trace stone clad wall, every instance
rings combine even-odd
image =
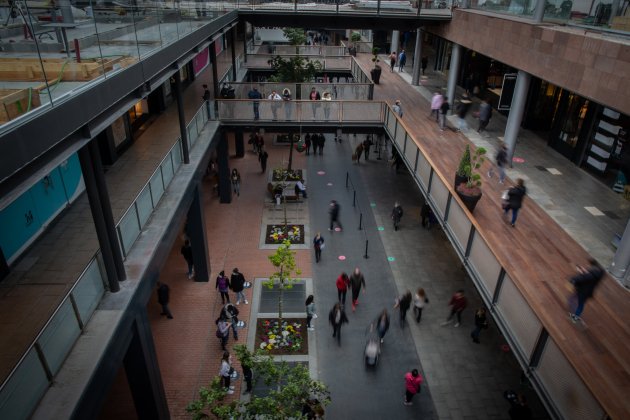
[[[534,24],[527,19],[508,16],[490,15],[471,10],[455,10],[450,24],[425,28],[430,32],[511,66],[525,71],[535,76],[617,110],[630,116],[630,40],[606,38],[599,34],[581,29],[548,24]]]

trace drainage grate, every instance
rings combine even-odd
[[[606,210],[604,210],[603,213],[609,218],[615,220],[619,220],[620,218],[617,214],[612,211]]]
[[[535,165],[537,166],[533,166],[537,169],[541,171],[547,171],[547,168],[543,167],[545,166]]]

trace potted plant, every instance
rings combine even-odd
[[[349,48],[349,54],[356,57],[357,50],[356,45],[356,43],[361,41],[361,36],[359,32],[353,32],[351,35],[350,40],[352,43]]]
[[[380,61],[378,57],[378,53],[380,49],[378,47],[374,47],[372,50],[373,57],[372,60],[375,64],[374,68],[370,70],[371,77],[374,83],[375,84],[379,84],[382,69],[381,68],[378,64],[379,60]]]
[[[460,160],[459,165],[456,171],[455,175],[454,188],[457,188],[461,184],[467,182],[470,174],[471,162],[470,150],[468,144]]]
[[[467,145],[462,157],[463,165],[460,161],[462,168],[458,168],[458,173],[461,169],[467,178],[465,182],[463,182],[456,186],[456,192],[470,212],[473,212],[476,205],[482,196],[481,187],[481,176],[477,171],[481,166],[485,159],[486,149],[482,147],[477,147],[471,154],[469,145]],[[465,163],[466,156],[469,163]]]

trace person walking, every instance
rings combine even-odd
[[[391,214],[391,217],[393,221],[394,230],[397,231],[399,227],[400,222],[403,215],[403,210],[401,206],[398,202],[395,202],[395,204]]]
[[[351,290],[352,294],[352,307],[353,313],[358,305],[358,300],[362,287],[366,288],[365,280],[363,275],[357,266],[350,277]]]
[[[309,295],[306,300],[305,303],[307,319],[307,329],[313,332],[314,328],[311,324],[312,319],[317,318],[316,310],[314,301],[314,297],[313,295]]]
[[[426,71],[426,69],[428,65],[428,58],[427,56],[423,56],[421,59],[421,66],[422,74],[424,75]]]
[[[227,394],[234,394],[235,387],[232,385],[230,385],[231,381],[231,376],[234,370],[232,366],[231,367],[232,361],[231,356],[228,351],[224,351],[222,357],[220,371],[220,375],[222,379],[223,386]]]
[[[249,303],[246,298],[244,291],[245,279],[243,274],[239,272],[238,268],[234,268],[230,278],[230,283],[232,291],[236,293],[236,305],[239,305],[242,300],[245,304]]]
[[[253,386],[253,369],[251,357],[247,357],[240,360],[244,379],[246,383],[246,388],[243,392],[243,394],[248,394],[252,392]]]
[[[390,72],[394,72],[394,70],[396,63],[397,59],[397,55],[395,51],[392,51],[390,55],[389,54],[390,64]]]
[[[326,139],[324,134],[322,133],[321,132],[318,136],[318,142],[317,142],[319,149],[319,155],[323,155],[323,150],[325,143]]]
[[[429,300],[423,288],[419,288],[415,294],[413,300],[414,307],[413,307],[417,323],[420,323],[423,309],[425,305],[429,302]]]
[[[262,95],[261,94],[258,90],[256,86],[253,86],[251,90],[248,93],[248,99],[253,100],[252,105],[253,103],[253,108],[254,120],[258,120],[260,116],[259,111],[260,99],[262,99]]]
[[[312,106],[313,118],[315,118],[316,114],[317,108],[320,104],[315,101],[319,101],[321,100],[321,96],[319,92],[317,91],[315,87],[312,87],[311,91],[309,95],[309,100],[313,101]]]
[[[572,321],[574,322],[582,321],[580,317],[584,309],[586,301],[592,297],[595,289],[603,277],[604,273],[604,269],[602,267],[595,259],[591,258],[589,261],[590,267],[586,268],[580,265],[576,266],[578,274],[572,277],[569,281],[575,286],[575,293],[573,298],[571,299],[574,303],[576,308],[574,312],[569,314]]]
[[[480,342],[479,338],[481,330],[488,328],[488,323],[486,315],[486,310],[483,306],[475,312],[474,321],[475,328],[470,334],[473,342],[479,344]]]
[[[284,88],[282,96],[282,100],[284,101],[285,115],[285,119],[289,122],[292,118],[292,106],[291,101],[292,99],[291,92],[288,88]]]
[[[450,109],[450,106],[447,100],[443,100],[441,107],[440,105],[439,124],[440,130],[443,131],[446,125],[446,118],[448,113]]]
[[[222,304],[229,303],[230,301],[228,292],[230,288],[230,281],[225,275],[224,271],[221,271],[216,279],[215,289],[219,290],[221,296]]]
[[[162,311],[160,315],[162,316],[166,315],[168,319],[173,319],[173,317],[168,306],[170,298],[170,289],[168,285],[164,283],[158,282],[157,285],[158,287],[157,292],[158,298],[158,302],[162,307]]]
[[[268,153],[263,149],[261,149],[258,156],[258,159],[261,165],[261,168],[263,175],[266,171],[266,169],[268,157]]]
[[[526,194],[526,189],[524,185],[524,179],[518,178],[515,186],[509,189],[507,194],[508,196],[507,203],[504,207],[504,216],[507,220],[509,210],[512,210],[511,226],[515,228],[515,223],[517,219],[519,211],[522,206],[523,199]]]
[[[343,229],[341,224],[339,220],[339,216],[340,206],[336,201],[337,200],[331,200],[329,207],[330,224],[329,231],[333,231],[334,225],[335,224],[338,226],[340,231]]]
[[[467,300],[462,289],[460,289],[452,296],[449,302],[449,306],[451,306],[450,314],[446,321],[442,323],[442,326],[448,325],[451,321],[454,315],[458,316],[457,317],[457,321],[453,327],[459,327],[461,323],[461,314],[467,305]]]
[[[465,119],[472,103],[467,95],[463,95],[457,108],[458,124],[458,131],[465,131],[469,128]]]
[[[317,264],[321,259],[321,252],[324,247],[324,239],[321,235],[319,231],[317,233],[313,240],[316,262]]]
[[[364,148],[363,143],[360,143],[356,146],[354,156],[355,154],[357,164],[361,163],[360,162],[361,155],[363,154]]]
[[[370,150],[373,143],[369,135],[363,142],[363,146],[365,159],[367,161],[369,158]]]
[[[403,112],[401,104],[401,102],[398,98],[398,100],[396,100],[392,108],[395,113],[401,118],[403,117]]]
[[[348,288],[350,284],[350,280],[348,276],[344,271],[338,277],[336,281],[336,285],[338,293],[338,302],[345,306],[345,302]]]
[[[190,280],[193,276],[194,270],[192,248],[189,240],[187,238],[180,250],[181,255],[183,256],[187,264],[188,270],[187,275]]]
[[[377,331],[379,336],[380,342],[383,343],[384,341],[384,337],[389,328],[390,323],[387,309],[382,309],[384,310],[380,313],[376,322]]]
[[[403,295],[397,298],[394,307],[394,309],[398,308],[400,313],[399,314],[399,319],[401,328],[404,329],[406,320],[406,316],[409,309],[411,305],[412,299],[412,294],[408,289]]]
[[[237,328],[238,320],[237,316],[239,313],[238,309],[231,303],[229,302],[224,305],[221,311],[220,317],[225,318],[231,325],[233,333],[234,340],[238,340],[238,335]]]
[[[341,340],[341,328],[344,323],[348,323],[348,319],[345,313],[343,306],[338,302],[337,302],[330,311],[329,316],[329,321],[333,328],[333,338],[336,337],[339,345]]]
[[[430,116],[431,118],[434,114],[437,122],[439,123],[440,113],[442,105],[444,101],[444,99],[443,95],[439,92],[434,92],[431,102],[431,112]]]
[[[330,111],[332,104],[329,102],[333,100],[332,99],[331,93],[327,91],[325,91],[322,96],[322,101],[327,101],[326,103],[322,103],[323,107],[324,114],[324,118],[327,122],[328,121],[330,116]]]
[[[500,142],[499,149],[496,154],[495,159],[499,174],[499,183],[503,185],[506,175],[505,168],[508,163],[507,147],[504,142]],[[488,176],[490,179],[493,175],[492,168],[488,172]]]
[[[228,349],[226,348],[229,338],[229,334],[230,324],[226,318],[222,316],[220,316],[215,322],[217,326],[217,331],[216,335],[221,341],[221,346],[223,351],[226,351]]]
[[[231,181],[233,189],[233,192],[237,194],[237,196],[240,196],[240,188],[241,178],[240,174],[236,168],[234,168],[231,173]]]
[[[203,94],[202,99],[204,102],[207,101],[209,101],[211,97],[211,94],[208,88],[208,86],[207,84],[203,84],[202,86],[203,90]]]
[[[483,130],[485,130],[491,118],[492,114],[492,107],[488,101],[488,100],[484,98],[480,106],[478,113],[479,124],[477,132],[479,133]]]
[[[307,133],[304,140],[306,153],[304,154],[308,155],[310,154],[311,142],[311,134]]]
[[[413,369],[412,371],[405,374],[405,389],[406,389],[404,401],[404,405],[409,406],[413,405],[412,400],[414,396],[420,392],[421,386],[423,379],[417,369]]]
[[[400,53],[398,57],[399,71],[400,72],[404,72],[404,68],[406,63],[406,54],[404,48]]]

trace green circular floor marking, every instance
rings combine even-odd
[[[389,257],[387,258],[389,262],[391,262],[395,261],[395,258],[393,257]]]
[[[385,228],[381,226],[380,226],[376,228],[378,229],[376,230],[380,231],[384,231]]]
[[[371,208],[372,207],[376,207],[376,203],[372,203],[374,202],[370,203]]]

